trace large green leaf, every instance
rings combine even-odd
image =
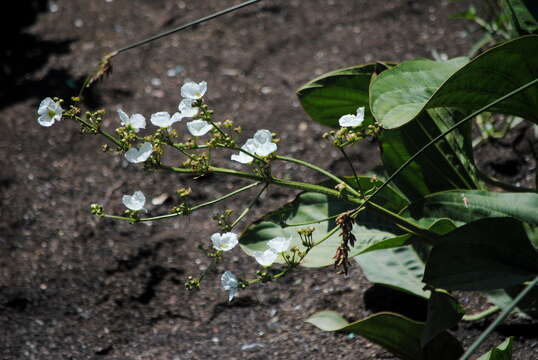
[[[477,360],[512,360],[512,337],[509,337],[502,343],[498,346],[494,348],[487,353],[479,357]]]
[[[333,311],[325,311],[314,314],[310,317],[306,321],[325,331],[337,331],[352,332],[360,335],[375,343],[380,345],[395,355],[405,360],[453,360],[458,358],[463,352],[459,342],[451,335],[446,332],[442,333],[429,343],[427,347],[423,348],[420,343],[420,338],[424,328],[424,324],[393,313],[381,313],[375,314],[357,322],[349,323],[340,315]]]
[[[429,291],[422,290],[427,285],[421,281],[424,273],[424,263],[416,252],[412,246],[401,247],[368,252],[354,258],[361,267],[366,278],[371,282],[387,286],[425,298],[429,298]]]
[[[385,64],[377,63],[373,64],[360,65],[334,71],[323,75],[307,83],[297,90],[297,94],[302,105],[305,110],[313,120],[330,127],[339,127],[338,121],[341,116],[348,114],[355,114],[358,107],[365,107],[365,124],[372,123],[372,117],[369,107],[369,87],[372,74],[384,71],[387,67]]]
[[[516,285],[532,278],[538,273],[538,253],[531,245],[521,222],[512,218],[485,218],[465,225],[451,232],[437,240],[438,244],[433,247],[426,268],[423,281],[436,288],[441,288],[449,290],[486,290],[503,288]]]
[[[480,186],[473,162],[473,157],[471,146],[470,127],[463,127],[441,140],[429,148],[403,170],[393,181],[409,199],[417,199],[433,192],[458,188],[469,189],[475,189]],[[386,130],[381,133],[380,140],[380,147],[383,164],[388,174],[392,174],[406,161],[431,140],[453,125],[456,114],[448,111],[440,111],[430,114],[424,113],[416,120],[397,129]]]
[[[370,93],[370,103],[374,117],[386,128],[399,127],[415,119],[426,109],[455,108],[464,113],[469,113],[482,107],[538,77],[538,36],[530,35],[503,43],[483,53],[464,66],[464,60],[455,59],[445,63],[437,63],[424,60],[412,60],[382,73],[372,83]],[[493,107],[488,111],[523,117],[538,124],[538,86],[534,86]]]
[[[442,192],[429,195],[412,203],[402,214],[417,220],[422,226],[426,220],[435,220],[439,218],[450,218],[455,224],[460,225],[480,219],[491,217],[512,217],[528,224],[527,233],[537,248],[538,246],[538,237],[533,230],[538,229],[538,193],[500,193],[475,190],[459,190]]]
[[[440,62],[424,59],[411,60],[403,63],[382,73],[373,80],[370,89],[370,105],[373,115],[382,126],[387,129],[398,128],[418,116],[430,98],[447,79],[469,61],[467,58],[457,58],[444,62]]]
[[[421,345],[424,346],[438,335],[454,326],[460,321],[464,314],[464,310],[452,296],[443,290],[434,290],[432,293],[428,302],[428,311],[427,320],[421,338]]]

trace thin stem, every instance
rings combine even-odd
[[[363,196],[352,187],[343,180],[331,173],[315,165],[305,161],[285,156],[275,155],[275,159],[289,162],[304,166],[320,173],[326,176],[339,184],[344,185],[349,192],[358,197],[362,197]]]
[[[245,209],[243,211],[239,216],[231,225],[231,229],[233,229],[248,213],[254,205],[259,198],[267,188],[270,184],[265,184],[263,188],[261,190]]]
[[[328,239],[340,229],[340,227],[339,226],[335,226],[332,230],[327,233],[324,237],[313,244],[313,247],[317,246],[322,243]]]
[[[481,345],[494,329],[504,321],[517,305],[532,289],[532,288],[538,284],[538,276],[536,276],[532,282],[521,292],[518,295],[501,313],[495,320],[479,337],[469,348],[459,360],[467,360],[477,349]]]
[[[294,227],[311,225],[315,224],[332,220],[337,218],[340,214],[338,214],[327,218],[310,221],[301,223],[290,224],[286,224],[286,227]]]
[[[538,83],[538,78],[533,80],[490,103],[474,112],[461,120],[447,130],[430,141],[400,166],[380,187],[375,190],[373,194],[366,199],[363,204],[358,207],[356,211],[358,211],[371,203],[372,199],[392,181],[397,176],[411,163],[431,146],[465,123],[481,113],[519,93]]]
[[[240,9],[247,6],[254,4],[262,0],[250,0],[232,7],[222,10],[210,15],[188,23],[184,25],[178,27],[164,32],[124,47],[116,50],[116,55],[123,52],[137,47],[159,39],[161,38],[183,30],[188,28],[208,21],[221,16]]]
[[[99,127],[97,127],[93,124],[85,120],[78,116],[75,116],[74,119],[78,121],[85,126],[90,129],[93,129],[105,137],[110,141],[112,142],[121,149],[123,147],[120,141],[112,135],[105,131],[104,131]]]
[[[338,147],[344,157],[348,163],[352,171],[358,187],[359,189],[359,191],[363,198],[364,198],[364,192],[362,188],[360,183],[359,178],[353,164],[349,158],[343,147]]]

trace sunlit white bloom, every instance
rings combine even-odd
[[[361,125],[364,120],[364,116],[365,108],[361,107],[357,109],[356,115],[349,114],[344,116],[340,117],[339,122],[340,126],[343,127],[355,127]]]
[[[40,125],[45,127],[49,127],[53,125],[57,120],[58,122],[62,119],[63,110],[59,103],[55,102],[50,97],[46,97],[48,98],[43,99],[40,104],[38,108],[38,114],[39,116],[37,120]]]
[[[144,142],[138,149],[134,147],[130,149],[125,153],[125,157],[129,162],[134,163],[140,163],[146,161],[150,156],[153,150],[152,145],[152,144],[148,142]]]
[[[231,156],[231,160],[239,162],[243,164],[247,164],[252,162],[253,161],[253,157],[249,155],[244,152],[239,152],[239,154],[234,154]],[[253,139],[248,139],[247,142],[240,148],[247,152],[251,154],[255,154],[257,144],[255,140]]]
[[[256,251],[254,252],[254,256],[257,262],[261,265],[265,267],[265,266],[269,266],[274,263],[278,256],[278,252],[277,254],[273,249],[270,248],[264,251]]]
[[[141,129],[145,129],[146,123],[144,116],[140,114],[133,114],[130,118],[123,110],[119,109],[117,111],[121,121],[121,126],[126,126],[130,125],[133,129],[136,133],[137,132]]]
[[[202,136],[204,135],[211,130],[213,126],[209,123],[203,120],[202,120],[197,119],[187,123],[187,127],[190,133],[194,136]]]
[[[179,122],[183,119],[182,118],[181,114],[178,112],[174,113],[171,117],[168,112],[159,112],[152,114],[150,120],[153,125],[160,127],[168,127],[172,126],[175,122]]]
[[[289,249],[291,242],[289,238],[279,237],[277,237],[272,239],[266,244],[268,245],[270,249],[277,253],[281,253],[286,251]]]
[[[189,82],[185,83],[181,88],[181,95],[183,98],[195,100],[199,99],[203,97],[207,90],[207,84],[205,81],[199,82],[201,83]]]
[[[193,99],[183,99],[180,103],[178,107],[179,112],[180,112],[182,117],[194,117],[198,114],[199,110],[197,107],[193,107],[192,104],[193,104],[195,100]]]
[[[146,200],[145,195],[140,191],[136,191],[131,195],[125,195],[121,198],[123,203],[128,209],[137,211],[145,209],[144,208],[144,207]]]
[[[272,142],[272,133],[268,130],[258,130],[255,134],[253,138],[257,144],[255,151],[256,155],[263,156],[267,156],[277,150],[277,144]]]
[[[239,286],[239,282],[236,276],[232,273],[228,271],[225,271],[221,277],[221,285],[223,289],[224,290],[229,292],[229,300],[230,302],[234,298],[238,291]]]
[[[223,234],[215,233],[211,236],[211,240],[215,249],[223,251],[228,251],[234,248],[238,243],[238,235],[232,232],[228,232]]]

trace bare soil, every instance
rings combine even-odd
[[[101,54],[231,5],[232,1],[124,0],[14,1],[12,10],[2,12],[3,39],[0,99],[0,322],[0,359],[289,359],[395,359],[391,354],[362,338],[321,332],[303,320],[314,312],[326,309],[341,311],[351,321],[400,304],[401,300],[385,289],[371,286],[356,265],[348,276],[336,275],[332,268],[300,271],[278,282],[246,289],[231,304],[219,286],[219,276],[225,269],[249,277],[257,268],[252,260],[237,250],[208,275],[201,291],[189,294],[182,285],[188,275],[196,275],[210,263],[196,245],[208,242],[209,235],[218,229],[210,217],[224,206],[198,212],[186,218],[136,225],[95,218],[88,212],[90,203],[102,203],[109,212],[122,213],[121,195],[140,189],[151,199],[161,195],[172,196],[178,187],[192,186],[196,201],[211,200],[244,183],[236,179],[211,176],[195,179],[164,173],[147,173],[120,158],[100,151],[102,138],[80,134],[76,125],[67,121],[45,129],[35,122],[37,105],[46,96],[70,97],[76,94],[83,78],[96,67]],[[281,135],[279,151],[345,174],[346,170],[336,151],[319,140],[325,129],[309,121],[294,93],[299,86],[318,75],[339,68],[378,60],[395,61],[431,56],[432,49],[452,57],[466,54],[474,38],[468,24],[448,17],[467,6],[446,1],[270,0],[122,54],[113,60],[113,74],[86,94],[85,107],[108,110],[105,126],[117,124],[116,108],[144,114],[176,110],[180,86],[186,79],[209,82],[207,100],[219,119],[232,119],[244,127],[246,137],[258,128],[267,128]],[[481,352],[515,334],[515,359],[538,359],[537,324],[512,319],[488,340]],[[376,143],[364,143],[351,153],[361,174],[379,165]],[[274,187],[259,203],[247,221],[293,198],[294,194]],[[491,317],[473,324],[464,324],[454,331],[467,347],[490,322]],[[290,166],[276,169],[284,176],[313,181],[323,180],[319,176]],[[226,207],[240,211],[253,194],[236,197]],[[526,178],[535,165],[530,159],[512,175]],[[484,306],[480,299],[472,295],[462,297],[471,310]],[[151,214],[166,213],[169,203],[148,206]],[[485,168],[496,163],[495,155],[482,155]],[[421,318],[423,304],[414,304],[415,316]]]

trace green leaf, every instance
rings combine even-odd
[[[366,278],[371,282],[383,285],[402,291],[410,293],[423,298],[429,298],[429,291],[422,290],[427,285],[421,281],[424,273],[424,263],[411,245],[396,248],[381,250],[365,253],[354,258],[361,267]]]
[[[487,353],[479,357],[477,360],[512,360],[512,337],[508,337],[503,343],[491,350]]]
[[[428,312],[427,319],[421,338],[421,344],[423,347],[438,335],[456,325],[462,318],[464,314],[464,310],[452,296],[446,292],[441,290],[434,290],[431,295],[428,304]]]
[[[480,186],[473,162],[473,157],[471,146],[470,127],[465,127],[452,133],[429,148],[403,170],[393,181],[409,199],[417,199],[434,192],[459,188],[468,189],[475,189]],[[405,162],[431,140],[454,124],[453,119],[455,114],[448,112],[439,112],[431,115],[424,113],[417,120],[397,129],[385,130],[380,135],[380,147],[383,164],[388,174],[392,174]]]
[[[373,80],[370,89],[370,105],[373,115],[384,128],[391,129],[402,126],[419,115],[430,98],[447,79],[469,61],[467,58],[458,58],[444,62],[440,62],[424,59],[411,60],[403,63],[382,73]]]
[[[534,277],[538,272],[538,254],[531,245],[521,222],[511,218],[486,218],[465,225],[451,232],[436,241],[440,242],[434,246],[430,254],[423,281],[436,288],[441,288],[449,290],[486,290],[502,288],[519,284]]]
[[[515,27],[521,35],[533,33],[538,31],[538,3],[534,0],[506,0],[512,14],[514,21]]]
[[[338,121],[341,116],[348,114],[355,114],[358,107],[365,106],[365,125],[371,124],[373,119],[369,108],[369,87],[372,74],[382,72],[388,68],[385,64],[377,63],[373,64],[360,65],[334,71],[323,75],[309,82],[301,87],[297,92],[301,104],[305,110],[313,120],[324,125],[335,128],[339,127]]]
[[[499,289],[486,291],[485,294],[490,302],[502,309],[506,309],[510,304],[524,288],[523,284],[505,289]],[[533,288],[518,304],[514,311],[520,317],[528,319],[538,319],[538,288]]]
[[[464,66],[464,60],[455,59],[447,63],[436,63],[425,60],[415,60],[401,64],[394,68],[384,72],[372,82],[370,93],[370,104],[375,118],[387,129],[401,126],[415,119],[426,109],[435,110],[439,108],[455,108],[464,113],[475,111],[515,89],[537,78],[538,58],[538,36],[530,35],[511,40],[494,47],[483,53]],[[534,86],[493,107],[488,111],[523,117],[538,124],[538,86]]]
[[[324,311],[313,315],[306,321],[320,328],[325,331],[337,331],[352,332],[360,335],[375,343],[380,345],[395,355],[404,360],[453,360],[458,358],[463,352],[459,343],[454,337],[446,332],[442,333],[433,340],[426,348],[422,348],[420,342],[420,338],[424,328],[424,324],[409,319],[400,315],[391,313],[378,313],[356,322],[351,323],[347,323],[343,317],[337,313],[332,311]],[[344,322],[348,325],[341,326]]]

